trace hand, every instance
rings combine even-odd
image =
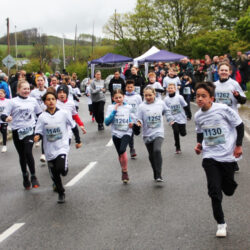
[[[82,130],[83,134],[86,134],[86,131],[84,126],[80,126],[81,130]]]
[[[122,105],[122,103],[116,103],[115,105],[115,109],[117,112],[118,107]]]
[[[35,143],[39,142],[40,138],[40,135],[35,135],[34,137],[34,141]]]
[[[143,124],[139,121],[137,121],[137,126],[141,127],[142,125]]]
[[[196,147],[194,149],[197,155],[199,155],[202,151],[202,145],[199,143],[197,143]]]
[[[238,91],[234,90],[236,91],[232,91],[233,95],[236,97],[240,95]]]
[[[11,122],[12,121],[12,117],[10,116],[8,116],[5,121],[7,122]]]
[[[133,127],[133,123],[129,123],[129,128],[132,128]]]
[[[76,143],[75,145],[76,149],[77,149],[81,148],[82,144],[83,143]]]
[[[170,126],[172,126],[176,123],[173,121],[172,121],[170,122]]]
[[[242,150],[242,146],[236,146],[234,150],[234,153],[233,154],[235,158],[239,158],[242,154],[243,153]]]

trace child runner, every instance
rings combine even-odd
[[[170,109],[168,109],[162,100],[156,100],[156,93],[154,88],[147,86],[144,90],[144,97],[145,101],[139,105],[138,114],[138,120],[137,125],[143,128],[142,132],[143,136],[143,139],[149,154],[149,158],[153,171],[154,180],[157,182],[163,182],[162,175],[162,163],[161,146],[164,139],[163,113],[164,115],[165,113],[167,121],[172,125],[174,124],[174,118],[172,117]]]
[[[36,79],[37,88],[31,91],[30,96],[35,98],[37,101],[39,105],[43,111],[47,108],[46,107],[42,100],[42,96],[46,93],[45,83],[44,76],[38,76]],[[44,152],[43,143],[43,141],[41,137],[42,144],[41,148],[42,154],[40,158],[41,163],[42,162],[45,162],[46,160]],[[39,143],[35,143],[35,146],[38,147],[39,145]]]
[[[88,81],[85,93],[88,99],[88,107],[89,113],[92,117],[92,122],[96,121],[95,120],[93,110],[91,97],[90,88],[90,81]]]
[[[79,104],[80,100],[77,98],[81,97],[81,93],[79,88],[76,86],[76,82],[72,80],[70,81],[70,85],[71,85],[74,96],[74,101],[77,113],[79,110]]]
[[[116,148],[118,154],[119,160],[122,170],[122,179],[123,183],[127,183],[129,180],[127,165],[128,161],[126,149],[128,144],[131,139],[132,129],[131,129],[133,125],[132,120],[132,107],[124,102],[124,95],[121,89],[117,89],[113,91],[113,96],[114,104],[109,105],[107,111],[105,121],[105,125],[107,126],[111,124],[112,139]]]
[[[138,112],[138,108],[142,101],[141,95],[135,92],[134,80],[131,79],[126,81],[126,93],[124,98],[124,102],[125,102],[132,106],[132,111],[131,111],[134,115],[135,118],[137,118]],[[137,155],[134,146],[134,134],[132,131],[131,139],[129,143],[130,150],[130,154],[131,158],[135,158]],[[136,123],[136,119],[131,122]]]
[[[58,84],[59,82],[58,78],[55,76],[54,75],[51,79],[50,86],[54,88],[56,92],[57,88],[61,85]]]
[[[7,152],[7,145],[6,147],[7,141],[7,131],[8,123],[4,122],[0,119],[0,131],[2,135],[3,146],[1,152],[3,153]],[[0,89],[0,118],[3,113],[10,100],[5,98],[5,91],[4,89]]]
[[[198,154],[202,153],[202,165],[205,171],[207,179],[208,193],[212,201],[213,215],[218,224],[216,235],[218,237],[226,237],[227,233],[226,229],[227,225],[224,219],[224,214],[222,208],[222,190],[225,195],[232,196],[237,186],[237,184],[234,179],[234,166],[236,162],[242,154],[242,144],[244,133],[244,126],[240,117],[236,112],[224,104],[217,103],[213,103],[214,99],[215,88],[214,84],[210,82],[200,83],[196,88],[196,102],[201,109],[195,113],[195,120],[197,136],[197,144],[194,151]]]
[[[181,85],[181,82],[178,76],[177,75],[177,70],[173,68],[170,68],[168,72],[168,75],[164,78],[163,83],[163,87],[166,91],[167,90],[168,84],[171,83],[175,83],[177,92],[175,93],[179,94],[179,89]]]
[[[187,118],[185,112],[187,112],[188,107],[187,104],[184,99],[183,96],[176,94],[176,87],[174,83],[170,83],[167,88],[168,94],[164,100],[164,101],[166,105],[171,111],[172,116],[175,118],[175,122],[173,126],[172,127],[174,135],[176,151],[176,155],[181,153],[180,140],[180,135],[182,136],[186,136],[186,126]]]
[[[71,129],[74,134],[76,143],[76,148],[80,148],[82,145],[81,140],[79,135],[79,131],[77,126],[76,123],[79,125],[84,135],[85,133],[86,135],[86,129],[85,131],[84,125],[79,116],[75,108],[74,102],[69,100],[68,101],[68,96],[69,90],[67,85],[63,84],[57,88],[57,96],[58,98],[57,103],[57,107],[60,109],[66,110],[72,117],[75,121],[76,122],[74,127],[73,129],[69,128],[70,139],[71,137]]]
[[[227,105],[231,108],[238,113],[238,109],[237,105],[246,103],[246,98],[245,94],[238,83],[238,82],[230,78],[231,71],[232,69],[230,64],[226,62],[223,62],[218,65],[218,70],[219,80],[215,82],[215,102],[219,103],[223,103]],[[235,171],[239,171],[239,167],[237,163],[235,165]]]
[[[29,96],[30,92],[30,87],[29,83],[25,80],[19,80],[17,88],[18,96],[10,100],[9,104],[6,107],[1,117],[4,122],[8,122],[12,121],[12,127],[13,141],[17,151],[19,155],[19,159],[21,167],[23,178],[23,185],[27,191],[29,190],[32,183],[32,187],[35,188],[39,187],[39,183],[35,174],[35,164],[32,152],[33,142],[34,129],[36,121],[35,116],[43,112],[35,99]],[[27,164],[31,175],[31,179],[29,179],[29,174],[27,170]]]
[[[44,102],[47,107],[46,111],[39,116],[35,130],[35,134],[34,141],[37,142],[42,137],[43,137],[45,149],[45,153],[51,178],[55,185],[58,193],[58,203],[65,203],[65,189],[63,188],[62,181],[60,175],[66,176],[68,172],[68,155],[70,147],[69,146],[69,140],[68,127],[73,128],[75,124],[71,117],[67,112],[63,110],[59,110],[56,106],[56,95],[48,91],[43,97]]]
[[[151,86],[155,89],[156,93],[156,99],[162,100],[161,99],[161,95],[164,91],[163,87],[162,86],[159,82],[156,82],[156,74],[154,72],[150,72],[148,75],[149,81],[147,86]]]

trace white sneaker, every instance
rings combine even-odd
[[[7,146],[3,146],[1,152],[3,153],[7,152]]]
[[[46,162],[46,158],[44,154],[42,154],[40,158],[41,163],[42,162]]]
[[[227,224],[225,223],[223,224],[218,224],[217,232],[216,233],[216,237],[226,237],[227,235],[227,230],[226,232]]]
[[[40,142],[36,142],[35,145],[36,148],[40,147]]]

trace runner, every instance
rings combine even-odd
[[[35,174],[35,164],[32,152],[33,142],[34,129],[36,121],[35,116],[36,115],[38,116],[42,111],[40,107],[35,99],[29,96],[30,92],[30,87],[29,83],[25,80],[19,81],[17,86],[18,96],[10,100],[9,104],[6,107],[1,117],[4,122],[8,122],[12,121],[12,127],[13,141],[17,151],[19,155],[19,159],[21,167],[23,178],[23,185],[27,191],[31,188],[31,183],[33,188],[39,187],[39,183]],[[31,175],[31,180],[29,177],[29,173],[27,170],[27,164]]]
[[[156,98],[157,100],[161,100],[161,96],[162,98],[161,94],[164,93],[164,90],[162,86],[159,82],[156,82],[156,74],[154,72],[150,72],[148,75],[149,81],[147,86],[150,86],[154,88],[156,92]]]
[[[114,94],[113,99],[115,103],[108,106],[105,121],[105,125],[108,126],[111,124],[112,139],[116,148],[118,154],[119,160],[122,170],[122,179],[123,183],[127,183],[129,180],[127,165],[128,161],[126,149],[129,142],[131,140],[132,128],[133,125],[131,116],[132,114],[132,107],[124,102],[124,95],[121,89],[117,89],[113,91]]]
[[[135,118],[137,118],[138,112],[138,108],[142,101],[141,95],[136,93],[135,91],[134,80],[131,79],[126,81],[126,94],[124,98],[124,102],[127,103],[132,106],[132,111],[131,111],[134,115]],[[129,142],[130,152],[130,154],[131,158],[135,158],[137,155],[134,146],[134,132],[132,132],[131,138]],[[131,121],[134,123],[136,123],[136,119],[135,119]]]
[[[71,85],[74,97],[74,101],[77,113],[79,110],[79,101],[80,103],[79,97],[81,97],[82,96],[80,90],[77,86],[75,81],[71,80],[70,82],[70,86]]]
[[[4,122],[0,119],[0,131],[2,135],[2,142],[3,146],[1,152],[3,153],[7,152],[7,131],[8,123]],[[3,113],[6,107],[9,103],[10,100],[5,98],[6,94],[4,89],[0,89],[0,118]]]
[[[38,119],[35,131],[34,141],[37,142],[42,138],[44,139],[45,153],[51,178],[56,187],[58,194],[58,203],[65,203],[65,192],[60,175],[66,176],[68,172],[68,155],[70,147],[69,146],[69,140],[68,127],[74,128],[75,124],[71,117],[67,112],[63,110],[59,110],[56,106],[56,95],[48,91],[43,97],[44,102],[47,107],[46,111],[41,114]]]
[[[90,80],[89,80],[86,87],[85,95],[86,95],[88,99],[87,98],[88,102],[88,108],[90,116],[92,116],[92,122],[96,121],[95,120],[93,110],[91,97],[90,88]]]
[[[163,182],[162,173],[162,161],[161,148],[164,137],[163,114],[165,114],[167,121],[170,125],[174,125],[174,118],[172,117],[170,109],[168,109],[162,100],[156,100],[156,93],[154,88],[147,86],[144,90],[144,97],[145,101],[139,105],[138,114],[138,120],[137,125],[143,128],[142,132],[143,136],[143,139],[149,154],[149,158],[153,171],[154,180],[157,182]]]
[[[81,147],[82,145],[80,137],[78,128],[76,124],[77,123],[81,129],[84,135],[85,133],[86,135],[86,129],[85,131],[84,125],[79,116],[75,108],[75,105],[73,101],[68,100],[68,96],[69,90],[67,85],[63,84],[57,88],[57,98],[58,96],[57,104],[57,108],[62,109],[68,112],[68,114],[72,116],[76,123],[73,129],[69,128],[69,135],[70,139],[72,136],[72,132],[73,132],[75,137],[76,145],[75,145],[77,149]]]
[[[186,136],[186,126],[187,118],[185,112],[187,113],[188,111],[188,106],[183,97],[183,96],[176,94],[176,87],[174,83],[170,83],[167,88],[168,94],[164,100],[165,105],[171,110],[171,113],[175,120],[175,122],[172,127],[174,135],[176,151],[176,155],[181,153],[180,140],[180,135],[182,136]]]
[[[175,83],[177,92],[178,95],[179,93],[179,89],[181,85],[181,82],[178,76],[177,77],[177,73],[176,69],[172,68],[170,68],[168,72],[168,74],[164,79],[163,83],[163,87],[166,91],[167,90],[168,84],[171,83]]]
[[[42,96],[46,93],[45,82],[44,76],[38,76],[36,79],[37,88],[31,91],[30,96],[35,98],[37,101],[39,105],[43,111],[46,110],[46,107],[43,101],[42,100]],[[42,145],[41,148],[42,153],[40,157],[40,161],[43,162],[47,161],[46,160],[44,152],[43,143],[43,139],[41,138]],[[35,147],[39,147],[39,143],[35,143]]]
[[[60,85],[58,84],[59,82],[58,78],[55,76],[54,75],[51,79],[50,86],[54,88],[56,91],[57,89]]]
[[[244,126],[238,114],[232,109],[223,104],[213,103],[214,99],[215,87],[213,83],[207,82],[205,83],[200,83],[196,88],[196,102],[201,109],[195,113],[195,120],[197,136],[197,144],[194,151],[198,154],[202,153],[202,165],[205,171],[207,179],[208,193],[212,201],[213,215],[218,224],[216,235],[218,237],[226,237],[227,233],[226,229],[227,225],[224,219],[224,214],[222,208],[222,190],[225,195],[231,196],[234,194],[237,184],[234,179],[234,166],[236,162],[242,154],[242,144],[244,133]]]

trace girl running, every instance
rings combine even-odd
[[[8,123],[4,122],[0,119],[0,131],[2,135],[3,146],[1,152],[3,153],[7,152],[7,145],[6,147],[7,141],[7,131]],[[0,89],[0,116],[2,115],[4,111],[10,100],[5,98],[6,94],[4,89]]]
[[[47,107],[46,111],[41,114],[38,119],[35,131],[34,141],[37,142],[43,137],[45,149],[45,153],[51,178],[55,185],[58,193],[58,203],[65,203],[65,189],[63,188],[62,181],[60,175],[66,176],[68,171],[67,157],[70,149],[69,144],[69,140],[68,127],[74,128],[75,124],[72,119],[72,118],[67,112],[63,110],[59,110],[56,106],[56,95],[48,91],[43,97],[44,102]]]
[[[163,182],[162,173],[162,160],[161,149],[162,143],[164,139],[163,114],[165,114],[167,121],[170,125],[174,125],[174,118],[172,117],[170,109],[166,107],[166,106],[162,100],[156,100],[156,94],[155,89],[148,85],[144,90],[144,97],[145,101],[139,106],[137,126],[143,127],[142,133],[143,135],[143,139],[149,154],[149,158],[153,171],[154,180],[157,182]]]
[[[35,174],[35,164],[32,152],[34,131],[35,124],[36,122],[35,115],[39,116],[42,112],[42,110],[35,99],[29,96],[30,92],[30,87],[29,83],[25,80],[19,81],[17,86],[18,96],[10,100],[9,104],[6,107],[1,117],[4,122],[8,122],[12,121],[12,127],[13,141],[17,151],[19,155],[19,159],[21,167],[23,178],[23,185],[26,190],[28,190],[32,187],[35,188],[39,187],[39,183]],[[27,170],[27,165],[28,165],[31,176],[29,179],[29,173]]]
[[[113,99],[115,103],[108,106],[105,121],[105,125],[107,126],[111,124],[112,138],[118,154],[119,160],[122,170],[122,179],[123,183],[127,183],[129,180],[127,166],[128,160],[126,150],[127,146],[130,142],[132,131],[132,127],[133,125],[131,121],[132,107],[124,102],[124,95],[121,89],[116,89],[113,93]]]

